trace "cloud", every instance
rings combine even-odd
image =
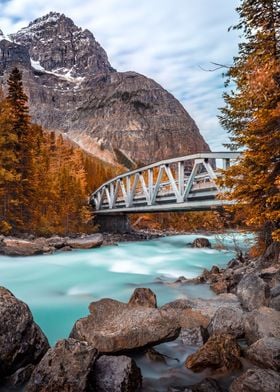
[[[73,19],[76,24],[93,32],[96,38],[107,52],[113,67],[121,71],[134,70],[154,79],[175,96],[182,103],[198,125],[203,135],[214,151],[223,149],[222,145],[227,139],[226,131],[221,128],[217,120],[218,108],[222,106],[223,79],[220,71],[214,72],[203,71],[200,67],[211,68],[211,61],[223,64],[231,64],[232,58],[237,52],[238,37],[234,32],[228,33],[227,29],[230,25],[235,24],[238,18],[235,9],[239,2],[238,0],[187,0],[143,0],[139,1],[131,0],[82,0],[47,0],[14,0],[6,1],[0,0],[0,28],[6,33],[14,32],[27,25],[30,21],[51,11],[61,12]]]

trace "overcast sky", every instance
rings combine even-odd
[[[223,150],[222,144],[227,141],[227,132],[220,127],[217,118],[218,108],[223,105],[222,94],[224,90],[224,80],[221,75],[223,71],[207,72],[200,67],[207,69],[212,68],[211,62],[231,65],[233,56],[237,53],[238,38],[236,33],[227,31],[228,27],[236,23],[238,18],[235,8],[241,1],[234,0],[73,0],[0,0],[0,29],[7,34],[15,32],[20,28],[26,26],[30,21],[51,11],[61,12],[70,17],[79,26],[91,30],[96,38],[106,51],[113,67],[120,71],[136,71],[154,79],[173,94],[183,105],[196,122],[202,134],[213,150]]]

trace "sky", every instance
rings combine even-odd
[[[217,117],[219,113],[218,108],[223,106],[222,94],[225,90],[224,86],[223,69],[212,72],[205,71],[214,68],[211,62],[228,65],[232,65],[232,59],[237,53],[239,37],[235,31],[228,32],[228,27],[235,24],[239,20],[235,9],[241,1],[237,0],[75,0],[0,0],[0,29],[6,34],[15,32],[36,18],[42,16],[51,11],[61,12],[72,19],[80,27],[89,29],[107,53],[112,66],[119,71],[135,71],[154,79],[177,98],[196,122],[201,132],[213,151],[225,150],[223,143],[227,142],[228,134],[219,124]]]

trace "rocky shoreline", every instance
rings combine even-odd
[[[195,279],[178,278],[174,283],[162,283],[176,286],[197,283],[207,283],[218,295],[213,299],[178,299],[158,308],[156,295],[148,288],[136,288],[128,303],[106,298],[89,304],[89,315],[76,321],[68,338],[58,341],[54,347],[50,347],[47,338],[35,323],[27,305],[18,299],[6,288],[0,288],[0,390],[46,391],[68,391],[133,392],[137,391],[154,392],[158,391],[179,392],[227,392],[279,392],[280,385],[280,245],[273,243],[262,256],[254,259],[241,255],[228,263],[227,268],[221,269],[215,266],[209,271],[205,270],[201,276]],[[169,358],[154,347],[168,342],[176,343],[176,349],[182,353],[184,361],[178,365],[176,358]],[[166,367],[166,376],[158,379],[149,379],[142,369],[143,357],[150,368]],[[82,237],[82,245],[87,247],[100,246],[101,240],[100,234]],[[67,242],[72,249],[81,248],[81,237]],[[193,246],[212,246],[204,239],[197,239]],[[6,237],[1,239],[1,246],[11,246]],[[47,245],[55,247],[53,237]]]
[[[0,255],[3,254],[9,256],[30,256],[42,254],[50,254],[59,251],[70,251],[76,249],[89,249],[98,247],[102,245],[116,245],[120,242],[141,241],[157,238],[168,235],[174,235],[174,233],[165,232],[135,231],[130,231],[132,232],[122,234],[104,233],[96,233],[88,235],[83,235],[72,237],[53,236],[48,238],[46,237],[35,237],[31,235],[28,235],[20,237],[6,236],[0,235]]]

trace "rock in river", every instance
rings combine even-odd
[[[209,240],[207,238],[201,237],[199,237],[195,239],[192,243],[192,247],[197,248],[211,248],[211,244]]]
[[[94,376],[94,391],[103,392],[133,392],[137,391],[141,387],[142,381],[141,371],[136,365],[135,361],[128,357],[123,355],[119,356],[112,356],[102,355],[95,363],[93,372]]]
[[[26,392],[64,391],[73,392],[84,392],[93,390],[92,383],[93,381],[91,377],[94,364],[98,354],[97,350],[85,342],[76,341],[73,339],[59,340],[54,347],[49,349],[39,364],[35,369],[25,389]]]
[[[240,355],[240,348],[237,343],[234,337],[230,335],[223,334],[219,335],[215,335],[209,338],[207,342],[196,352],[188,357],[186,361],[185,366],[195,372],[200,372],[207,368],[209,368],[217,372],[225,372],[229,370],[239,369],[241,367],[241,363],[239,359]]]
[[[38,241],[31,241],[17,238],[9,237],[5,237],[0,243],[0,253],[11,256],[30,256],[49,252],[53,250],[53,248],[49,246],[46,242]]]
[[[29,370],[31,366],[37,364],[49,348],[47,339],[41,330],[34,321],[31,313],[27,305],[18,299],[7,289],[0,287],[0,380],[5,382],[5,379],[10,378],[10,382],[17,384],[24,383],[30,374]],[[13,377],[16,372],[17,374]]]
[[[102,299],[96,302],[92,302],[89,307],[91,314],[88,316],[77,321],[74,326],[70,335],[73,338],[86,341],[94,346],[102,353],[113,353],[135,349],[154,345],[175,339],[179,334],[180,330],[180,326],[172,313],[158,309],[139,306],[133,306],[111,299]]]
[[[280,375],[276,371],[270,370],[254,368],[248,370],[238,378],[234,380],[230,387],[229,391],[232,392],[279,392],[280,388]]]

